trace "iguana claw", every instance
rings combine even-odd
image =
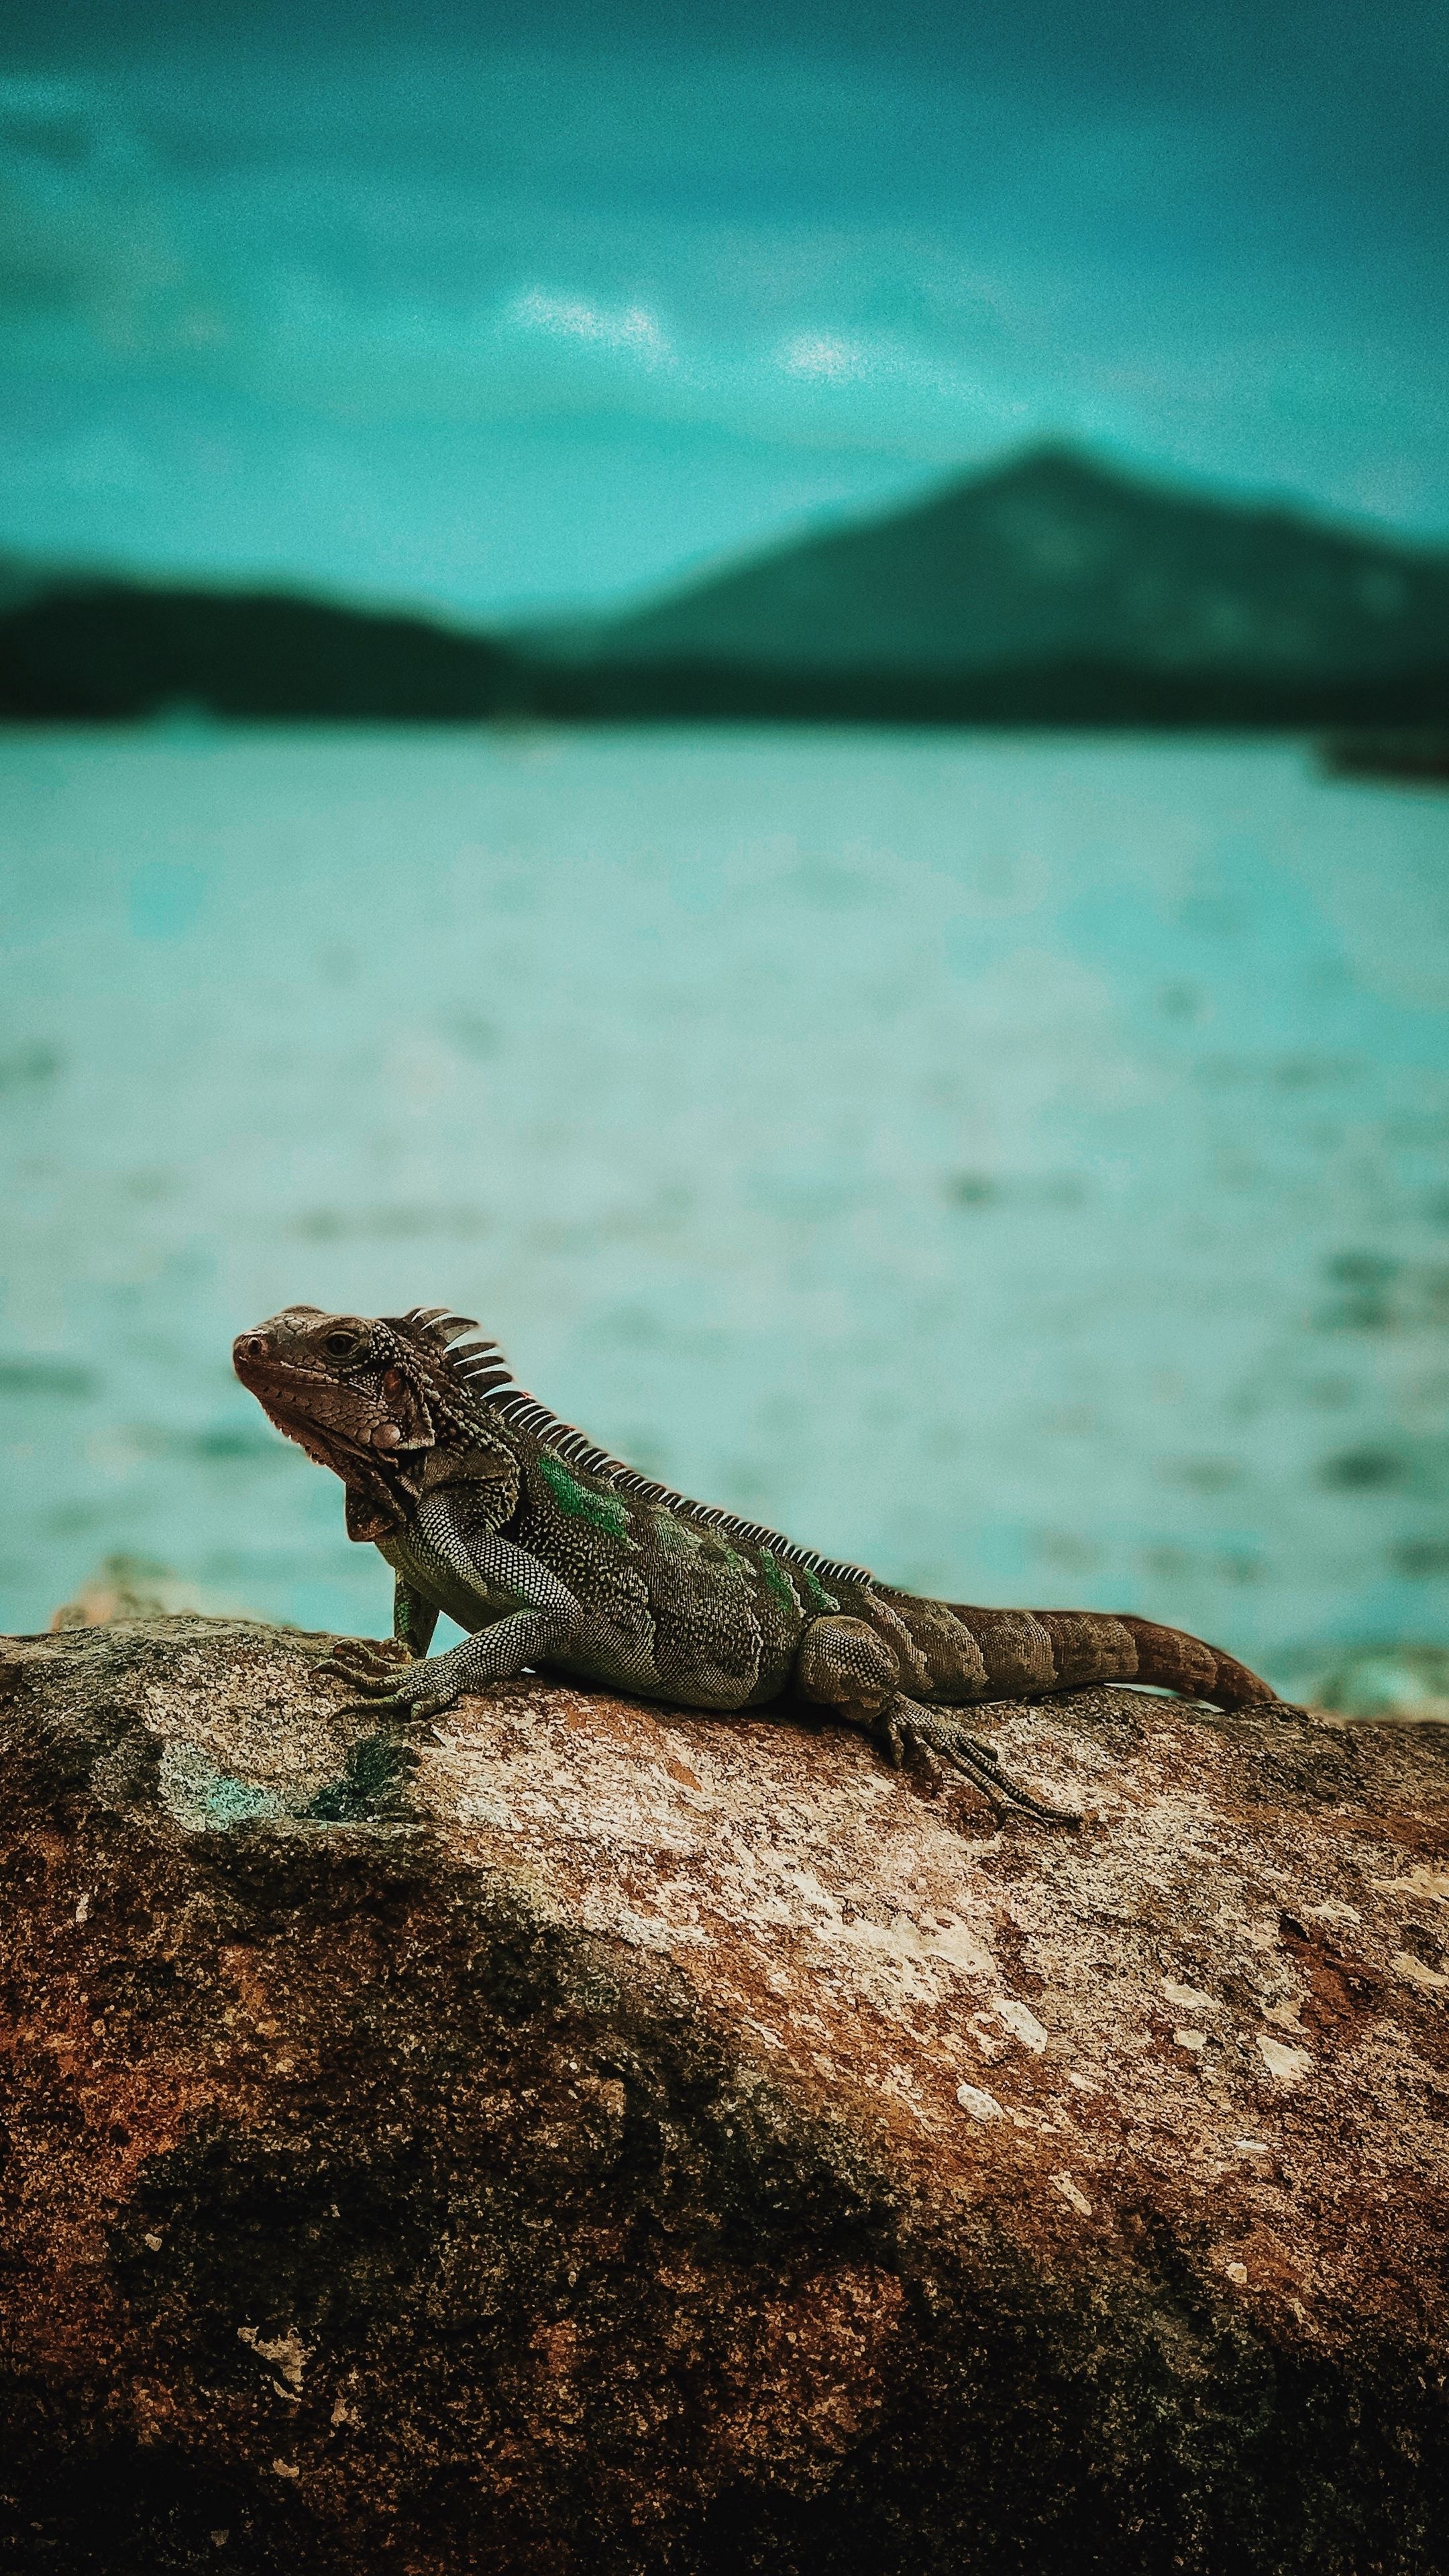
[[[408,1666],[414,1659],[405,1645],[396,1638],[378,1639],[337,1639],[329,1652],[315,1666],[315,1671],[330,1678],[339,1678],[366,1691],[379,1691],[394,1687],[399,1666]]]
[[[951,1765],[972,1781],[1000,1809],[1016,1807],[1039,1822],[1071,1830],[1079,1829],[1084,1819],[1078,1813],[1055,1807],[1039,1799],[1002,1771],[997,1748],[968,1732],[946,1714],[901,1699],[882,1717],[881,1733],[889,1758],[898,1769],[912,1751]]]
[[[375,1640],[342,1640],[314,1669],[367,1696],[356,1708],[370,1715],[387,1714],[410,1719],[426,1719],[451,1706],[457,1691],[424,1683],[425,1659],[413,1657],[404,1643],[397,1639]],[[411,1692],[405,1685],[412,1680]]]

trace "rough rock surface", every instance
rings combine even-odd
[[[5,1867],[0,2387],[6,2564],[60,2570],[576,2571],[951,2571],[1303,2571],[1342,2576],[1445,2567],[1446,2504],[1449,1747],[1443,1730],[1219,1719],[1119,1689],[1006,1712],[992,1730],[1017,1775],[1090,1811],[1079,1837],[994,1822],[969,1789],[893,1776],[846,1730],[685,1716],[524,1680],[465,1703],[416,1742],[388,1733],[312,1669],[325,1641],[239,1622],[176,1616],[0,1645]]]

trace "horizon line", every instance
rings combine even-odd
[[[709,579],[759,564],[812,539],[890,525],[956,493],[1053,460],[1086,469],[1102,481],[1186,499],[1248,517],[1290,519],[1332,535],[1369,542],[1423,561],[1449,558],[1449,536],[1418,536],[1387,520],[1348,510],[1276,484],[1239,485],[1199,469],[1136,463],[1087,437],[1050,432],[1016,441],[976,464],[935,471],[913,491],[883,506],[821,508],[785,525],[774,538],[685,559],[676,572],[642,590],[610,595],[609,600],[527,604],[469,611],[430,594],[357,587],[263,568],[248,572],[144,566],[110,556],[39,556],[0,542],[0,616],[51,589],[100,584],[228,597],[289,599],[369,615],[422,621],[463,635],[509,640],[548,630],[604,626],[665,604]]]

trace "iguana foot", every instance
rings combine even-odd
[[[363,1694],[369,1712],[385,1712],[416,1719],[431,1717],[452,1704],[458,1694],[458,1684],[438,1670],[446,1658],[413,1658],[401,1640],[342,1640],[315,1669],[345,1682],[352,1689]]]
[[[901,1768],[913,1753],[957,1769],[987,1796],[1000,1811],[1014,1806],[1042,1823],[1078,1830],[1083,1821],[1079,1813],[1055,1807],[1039,1799],[1001,1770],[997,1749],[969,1731],[953,1713],[924,1707],[900,1695],[889,1702],[877,1721],[876,1734],[894,1767]]]
[[[495,1629],[470,1636],[442,1654],[414,1659],[395,1640],[378,1647],[370,1641],[344,1641],[329,1659],[329,1668],[366,1696],[368,1707],[419,1720],[436,1716],[453,1705],[461,1695],[507,1675],[498,1670]]]
[[[406,1666],[413,1660],[408,1647],[398,1638],[339,1638],[314,1668],[319,1674],[342,1679],[363,1690],[390,1688],[400,1666]]]
[[[1043,1823],[1076,1829],[1082,1817],[1050,1806],[1003,1774],[994,1747],[968,1731],[956,1709],[925,1706],[902,1693],[900,1663],[896,1648],[864,1621],[839,1613],[822,1615],[808,1626],[797,1655],[796,1680],[805,1698],[835,1708],[847,1721],[869,1730],[897,1768],[912,1754],[936,1764],[947,1764],[971,1780],[999,1809],[1015,1807]]]

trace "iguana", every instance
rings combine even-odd
[[[462,1693],[530,1669],[677,1705],[727,1712],[808,1701],[869,1732],[898,1766],[912,1752],[956,1766],[992,1798],[1054,1825],[1080,1822],[1011,1781],[960,1713],[981,1703],[1112,1681],[1146,1681],[1230,1710],[1274,1704],[1271,1687],[1230,1657],[1179,1631],[1128,1615],[988,1609],[914,1596],[721,1509],[703,1506],[615,1460],[514,1383],[496,1344],[441,1307],[371,1319],[296,1305],[236,1339],[233,1366],[279,1429],[344,1481],[348,1535],[377,1545],[396,1573],[393,1639],[338,1642],[327,1667],[373,1698],[420,1719],[446,1709]],[[446,1653],[427,1653],[439,1611],[470,1633]]]

